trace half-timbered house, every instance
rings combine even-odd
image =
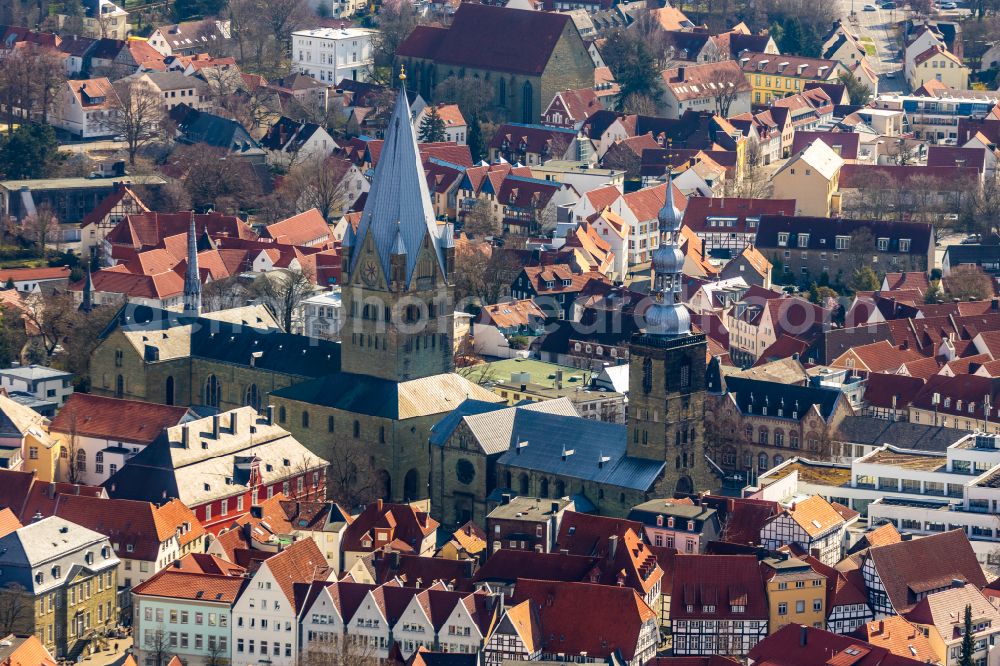
[[[790,507],[767,522],[761,530],[761,545],[771,550],[775,550],[785,545],[794,545],[808,553],[819,552],[818,559],[827,565],[835,565],[841,558],[843,536],[847,521],[827,500],[820,496],[816,495],[800,502],[793,503]]]

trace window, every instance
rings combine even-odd
[[[245,390],[244,404],[253,408],[259,411],[261,406],[259,389],[255,383],[251,383]]]
[[[798,233],[798,248],[809,248],[809,241],[810,235],[807,233]]]
[[[877,238],[877,247],[878,251],[884,252],[888,250],[889,246],[889,238]]]
[[[837,250],[846,250],[850,249],[850,236],[836,236],[835,242]]]
[[[780,602],[778,605],[778,615],[782,616],[787,615],[788,610],[786,602]]]
[[[221,385],[216,376],[212,374],[205,380],[204,393],[204,402],[206,406],[218,408],[221,401]]]
[[[804,613],[805,611],[805,602],[801,600],[797,601],[796,602],[796,613]]]
[[[782,246],[787,246],[789,237],[789,233],[785,232],[780,232],[778,235],[778,245],[784,247]],[[794,170],[791,172],[794,173]]]
[[[301,417],[302,428],[309,428],[310,418],[308,411],[303,411]]]

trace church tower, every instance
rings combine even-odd
[[[200,315],[202,303],[202,289],[199,268],[195,216],[192,211],[188,235],[188,252],[183,294],[184,301],[183,310],[185,314]]]
[[[349,228],[344,240],[342,266],[344,325],[342,329],[342,371],[398,382],[453,372],[454,244],[451,225],[436,221],[413,128],[405,88],[400,87],[370,189],[356,233]]]
[[[682,281],[681,273],[685,258],[679,247],[679,234],[682,224],[682,215],[675,205],[672,180],[667,180],[664,205],[658,214],[659,242],[651,257],[654,279],[651,294],[653,301],[645,313],[644,327],[630,341],[630,382],[628,436],[628,455],[665,461],[665,473],[657,488],[657,494],[670,496],[675,492],[692,492],[717,489],[719,483],[710,470],[704,447],[704,401],[707,342],[704,334],[691,332],[690,316],[685,306],[678,302]]]

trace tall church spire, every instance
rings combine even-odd
[[[646,330],[648,334],[677,336],[690,333],[690,317],[686,308],[676,300],[681,290],[682,274],[685,257],[679,246],[679,234],[684,218],[674,202],[672,173],[667,180],[664,204],[657,216],[658,221],[659,239],[657,248],[652,252],[652,267],[655,275],[652,292],[654,302],[645,313]]]
[[[198,259],[197,237],[194,212],[191,212],[190,225],[188,233],[188,247],[187,266],[184,285],[184,313],[200,314],[201,308],[201,286]]]
[[[354,273],[359,263],[368,236],[372,237],[383,275],[390,276],[391,258],[402,245],[406,255],[404,284],[409,285],[419,258],[422,243],[427,236],[443,274],[446,267],[443,249],[443,233],[437,222],[427,185],[421,158],[411,120],[411,113],[405,88],[400,86],[365,205],[351,249],[350,272]],[[400,72],[400,80],[405,79],[405,74]]]
[[[84,312],[90,313],[93,308],[93,283],[90,265],[88,260],[86,279],[84,286],[82,296],[82,301],[79,309]]]

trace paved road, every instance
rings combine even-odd
[[[912,13],[905,9],[864,11],[864,7],[867,3],[863,0],[839,0],[838,4],[842,15],[863,41],[870,41],[875,47],[875,55],[868,57],[874,69],[880,76],[879,93],[902,92],[905,88],[902,59],[898,51],[898,42],[899,26]],[[855,12],[853,21],[850,19],[852,8]],[[873,0],[871,4],[877,6]]]
[[[75,153],[86,153],[100,151],[108,151],[123,150],[127,148],[126,142],[122,141],[104,140],[78,143],[60,144],[60,151]]]

